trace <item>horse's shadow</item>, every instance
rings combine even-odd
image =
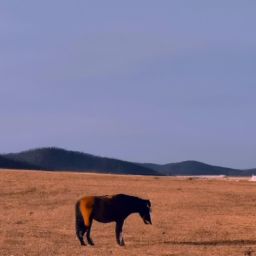
[[[164,241],[159,243],[174,245],[182,245],[201,246],[219,246],[244,245],[256,245],[256,240],[244,240],[240,239],[242,240],[221,240],[203,241]]]

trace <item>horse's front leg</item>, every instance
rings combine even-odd
[[[120,220],[116,222],[116,230],[115,228],[116,234],[116,239],[117,243],[121,246],[124,246],[125,245],[122,233],[122,231],[124,220]]]

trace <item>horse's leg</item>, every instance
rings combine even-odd
[[[81,245],[84,246],[86,245],[83,239],[83,237],[86,231],[86,227],[83,225],[76,225],[76,234],[79,240]]]
[[[87,240],[90,245],[94,245],[94,243],[91,238],[90,235],[92,223],[92,218],[90,221],[90,225],[89,226],[86,234]]]
[[[93,207],[88,207],[88,206],[85,201],[85,203],[81,202],[80,205],[80,209],[81,215],[83,219],[83,223],[84,227],[83,233],[79,236],[79,239],[81,243],[81,245],[85,245],[84,241],[81,242],[81,235],[83,236],[85,232],[87,232],[86,236],[87,236],[88,243],[91,245],[93,245],[93,243],[91,239],[90,238],[90,232],[92,221],[92,215]]]
[[[84,223],[83,216],[82,218],[81,212],[79,207],[79,203],[77,203],[76,206],[76,234],[79,240],[81,245],[84,246],[86,245],[83,239],[83,237],[86,231],[86,227]]]
[[[122,233],[122,229],[124,221],[122,219],[121,221],[117,221],[116,224],[116,230],[115,228],[116,234],[116,239],[117,243],[121,246],[124,246],[125,245]]]

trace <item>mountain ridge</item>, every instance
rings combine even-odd
[[[21,161],[16,160],[7,158],[1,155],[0,156],[0,168],[15,169],[27,169],[29,170],[36,169],[40,170],[41,168],[38,166]]]
[[[193,160],[188,160],[174,163],[162,164],[144,163],[143,165],[158,171],[165,174],[166,175],[189,175],[217,175],[238,176],[250,176],[251,174],[251,170],[244,170],[232,168],[213,165],[208,164],[201,162]]]
[[[9,159],[9,160],[22,161],[26,163],[38,166],[43,170],[58,171],[68,171],[89,172],[110,173],[117,174],[152,175],[162,175],[155,170],[130,162],[116,159],[112,158],[102,157],[77,151],[68,150],[60,148],[54,147],[50,147],[48,148],[40,148],[32,149],[24,151],[17,153],[11,153],[3,155],[5,157]]]
[[[19,169],[30,169],[54,171],[92,172],[104,173],[121,174],[146,175],[165,176],[177,176],[181,175],[185,176],[202,175],[216,175],[239,176],[249,176],[256,173],[256,168],[244,170],[219,166],[211,165],[198,161],[190,160],[174,163],[161,164],[149,163],[139,163],[112,158],[97,156],[92,154],[55,147],[47,147],[43,148],[30,149],[16,153],[0,154],[0,168]]]

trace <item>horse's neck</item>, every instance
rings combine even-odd
[[[126,209],[129,210],[127,212],[127,216],[133,213],[139,213],[140,211],[140,209],[139,204],[136,203],[135,205],[134,203],[130,205],[132,206],[128,208],[130,209]]]

